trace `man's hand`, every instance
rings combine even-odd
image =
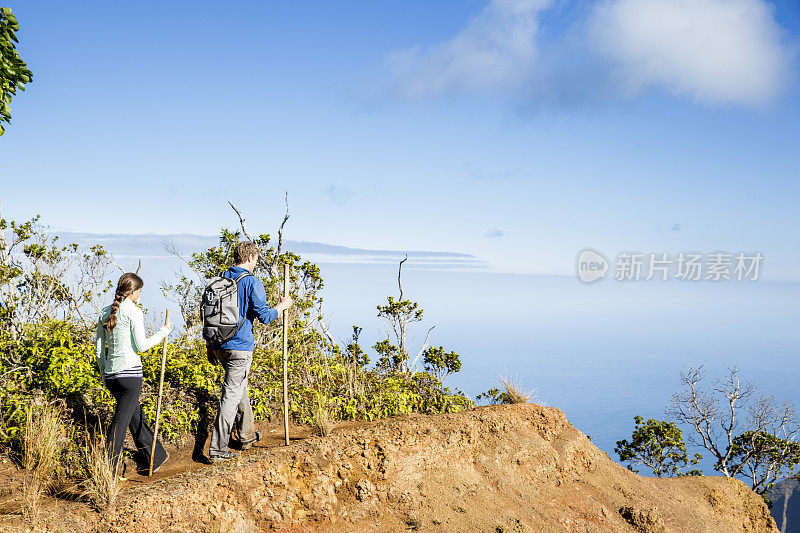
[[[213,350],[210,344],[206,344],[207,354],[207,359],[210,364],[215,365],[217,364],[217,360]]]
[[[280,313],[284,310],[290,308],[293,304],[293,299],[289,296],[283,296],[280,301],[274,308]]]

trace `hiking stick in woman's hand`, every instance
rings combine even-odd
[[[168,337],[166,335],[163,342],[161,368],[160,373],[157,403],[157,409],[154,434],[150,457],[148,477],[152,476],[153,471],[154,457],[157,441],[158,443],[158,434],[160,418],[160,413],[163,389],[163,385],[164,379]],[[170,312],[169,308],[166,312],[166,317],[165,324],[170,324]]]

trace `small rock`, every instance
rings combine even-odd
[[[712,489],[707,495],[707,500],[713,509],[717,510],[721,509],[720,508],[722,503],[722,493],[716,489]]]
[[[629,506],[624,506],[619,509],[620,515],[628,522],[635,527],[642,533],[665,533],[665,523],[656,508],[648,509],[639,509]]]
[[[402,495],[400,490],[394,486],[390,486],[387,492],[387,501],[390,503],[397,503],[400,499]]]
[[[360,479],[356,485],[356,496],[359,501],[363,501],[372,498],[375,494],[376,489],[374,485],[370,480],[366,479]]]

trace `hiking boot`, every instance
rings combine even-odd
[[[166,456],[162,462],[156,466],[154,465],[152,472],[155,473],[167,462],[170,456],[168,452],[166,452]]]
[[[238,457],[239,453],[228,450],[219,454],[211,454],[210,459],[212,463],[216,463],[224,461]]]
[[[253,444],[253,443],[258,441],[260,440],[262,435],[260,431],[256,430],[255,433],[254,437],[252,439],[244,440],[241,441],[241,450],[246,450],[250,448]]]

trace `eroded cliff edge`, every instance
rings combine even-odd
[[[520,531],[769,532],[777,530],[762,499],[737,480],[715,477],[655,479],[636,475],[610,459],[567,421],[560,409],[532,404],[481,407],[457,414],[424,416],[415,415],[343,428],[328,437],[313,437],[284,447],[252,452],[234,462],[129,490],[122,495],[116,509],[91,526],[99,530],[134,531],[400,531],[409,529],[437,531]]]

